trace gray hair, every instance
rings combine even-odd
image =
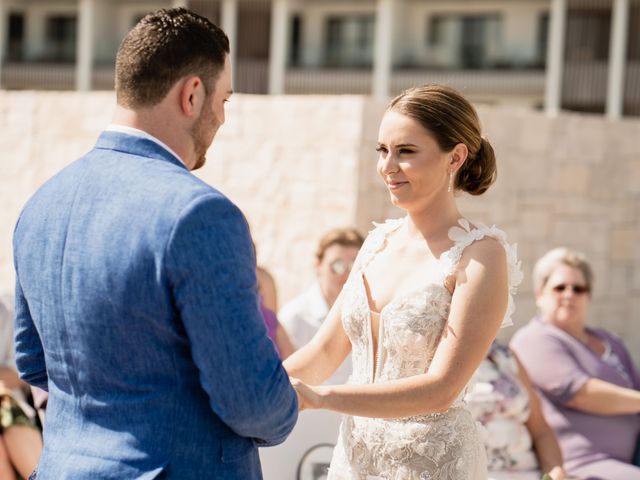
[[[587,261],[585,256],[580,252],[572,250],[566,247],[558,247],[549,251],[540,258],[536,263],[533,272],[533,283],[535,291],[540,291],[544,287],[554,270],[561,265],[566,265],[581,271],[585,279],[588,290],[592,291],[593,275],[591,267]]]

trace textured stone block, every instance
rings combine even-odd
[[[633,322],[640,310],[640,173],[640,121],[633,119],[613,123],[597,115],[561,114],[551,119],[539,112],[484,105],[478,109],[483,129],[497,152],[499,179],[484,196],[474,197],[464,194],[458,200],[461,213],[474,221],[496,224],[507,232],[509,241],[518,243],[526,275],[516,302],[515,328],[507,329],[500,334],[507,337],[534,314],[535,307],[530,276],[535,260],[553,246],[565,245],[585,251],[596,273],[591,320],[624,335],[631,352],[640,352],[640,333]],[[400,217],[406,213],[390,204],[388,193],[377,175],[375,147],[379,122],[386,104],[363,96],[287,96],[235,95],[227,108],[227,119],[210,149],[206,166],[195,174],[230,196],[247,213],[258,248],[258,259],[275,275],[281,304],[299,292],[314,280],[313,256],[318,238],[330,227],[356,225],[364,232],[371,230],[371,221]],[[92,147],[100,130],[110,122],[114,106],[113,92],[0,92],[0,291],[12,289],[11,234],[21,206],[42,182]]]

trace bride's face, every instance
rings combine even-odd
[[[377,169],[388,189],[393,204],[406,210],[411,210],[425,208],[436,198],[447,194],[452,159],[450,153],[442,151],[434,137],[413,118],[390,110],[384,115],[379,130],[377,150],[379,154]]]

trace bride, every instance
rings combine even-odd
[[[481,135],[478,117],[470,103],[455,90],[436,84],[407,90],[392,101],[379,126],[377,170],[388,188],[391,202],[407,212],[407,217],[376,226],[363,245],[347,283],[314,339],[284,362],[299,396],[301,408],[320,408],[345,413],[329,471],[329,479],[467,480],[488,478],[482,436],[463,401],[467,383],[484,357],[501,324],[508,326],[513,308],[511,295],[521,278],[514,247],[507,245],[503,231],[470,222],[459,214],[454,194],[457,189],[477,196],[485,192],[496,178],[495,156],[491,145]],[[334,372],[351,350],[354,371],[347,385],[319,386]]]

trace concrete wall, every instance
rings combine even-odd
[[[640,331],[635,327],[640,313],[640,249],[634,248],[640,239],[640,121],[609,122],[600,117],[564,114],[552,119],[533,111],[481,106],[479,110],[485,132],[497,150],[499,173],[497,184],[481,197],[460,196],[461,211],[470,219],[500,226],[518,244],[526,275],[517,300],[516,328],[525,323],[535,311],[530,276],[533,263],[543,252],[557,245],[568,245],[584,251],[594,264],[595,288],[590,320],[621,335],[640,362]],[[208,164],[197,174],[229,195],[247,214],[257,242],[259,262],[274,273],[282,303],[313,281],[313,254],[318,237],[329,228],[354,224],[364,231],[370,230],[370,221],[403,215],[387,201],[387,193],[375,174],[377,126],[385,106],[364,97],[348,96],[322,97],[277,97],[236,95],[228,106],[227,123],[220,131],[210,151]],[[91,147],[99,131],[110,122],[114,94],[0,92],[0,286],[0,290],[12,289],[11,240],[13,225],[23,202],[50,176]],[[512,328],[500,334],[508,337],[516,329]]]

